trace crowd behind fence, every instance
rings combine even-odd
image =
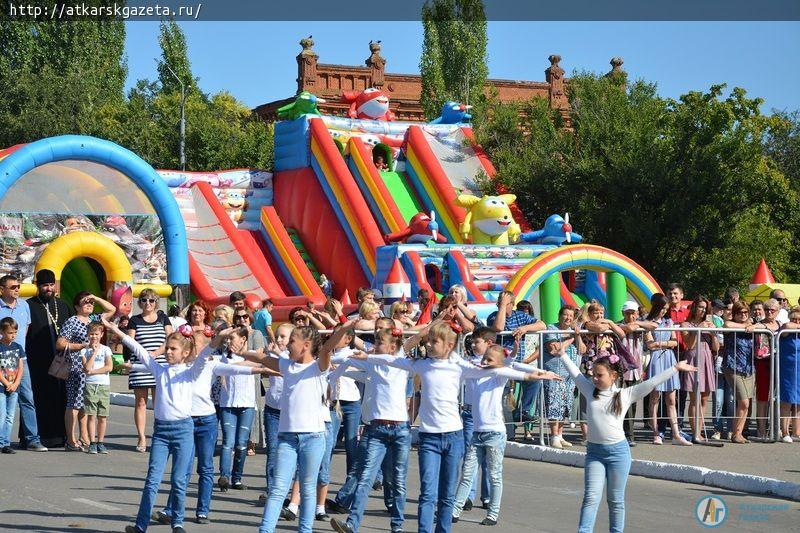
[[[800,348],[800,330],[792,329],[775,332],[766,329],[749,332],[727,328],[705,327],[669,327],[652,330],[676,335],[697,334],[699,340],[702,335],[715,335],[720,340],[719,351],[710,354],[714,359],[714,390],[707,391],[710,401],[705,411],[701,408],[700,393],[701,380],[695,378],[693,390],[678,389],[676,393],[677,417],[682,433],[684,420],[694,418],[694,426],[700,434],[691,437],[705,436],[707,442],[713,443],[731,432],[736,416],[736,398],[733,383],[738,377],[754,381],[754,393],[746,414],[746,427],[752,435],[757,426],[763,428],[761,442],[774,442],[780,439],[781,425],[781,387],[800,387],[796,378],[781,383],[781,339],[789,339],[784,343],[783,350],[793,349],[793,372],[787,374],[797,376],[798,352]],[[547,445],[549,440],[546,389],[540,382],[509,383],[506,400],[506,419],[509,440],[514,439],[519,428],[524,428],[540,445]],[[598,335],[597,332],[586,330],[562,330],[548,329],[524,335],[519,341],[519,352],[513,355],[517,360],[532,359],[531,364],[543,370],[548,341],[555,336],[567,336],[577,334],[585,336]],[[735,368],[727,368],[725,343],[736,343],[739,338],[752,339],[754,348],[749,355],[748,367],[753,369],[753,373],[747,376],[740,375]],[[643,349],[640,354],[642,374],[640,381],[650,377],[648,370],[651,356],[643,337],[649,332],[643,331],[628,334],[626,341],[638,342]],[[577,393],[575,390],[569,406],[561,423],[573,427],[586,422],[581,416]],[[652,417],[645,398],[640,414],[625,417],[628,424],[645,423],[638,429],[657,432],[647,424]],[[408,401],[413,425],[417,423],[412,417],[419,411],[419,384],[409,377]],[[460,335],[456,350],[459,356],[469,359],[472,355],[471,346],[471,334]],[[698,349],[695,364],[701,371],[709,362],[703,360],[710,355]],[[508,344],[513,334],[510,330],[497,333],[497,344]],[[682,342],[673,349],[676,361],[683,359],[686,353]],[[660,421],[666,417],[663,410],[665,400],[662,394],[658,404],[659,414],[655,417]],[[424,344],[406,355],[413,357],[424,357]],[[374,331],[357,331],[356,336],[369,339]],[[798,419],[791,411],[785,414],[796,424]],[[756,380],[757,372],[768,373],[768,377],[761,376]],[[698,395],[695,402],[688,401],[691,394]],[[418,332],[406,331],[403,336],[413,336]],[[690,402],[695,406],[689,413]],[[716,439],[707,439],[710,434]],[[763,402],[756,398],[767,398]],[[609,331],[604,335],[614,335]]]

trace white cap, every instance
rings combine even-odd
[[[639,307],[638,303],[629,300],[625,302],[622,306],[622,312],[631,311],[638,311]]]

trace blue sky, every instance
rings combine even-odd
[[[578,70],[607,72],[611,56],[623,56],[629,77],[657,82],[661,96],[676,97],[689,90],[702,90],[717,82],[745,88],[750,96],[759,96],[765,100],[764,109],[799,110],[800,78],[800,23],[703,22],[489,22],[489,77],[543,81],[548,55],[558,52],[563,58],[561,64],[568,74]],[[322,63],[361,64],[368,56],[368,41],[381,39],[388,72],[417,73],[422,41],[422,25],[416,22],[190,22],[181,24],[186,35],[193,72],[199,78],[202,90],[211,93],[226,89],[250,107],[293,95],[296,88],[298,40],[313,33],[316,49]],[[128,88],[141,78],[157,78],[154,59],[160,56],[157,40],[158,22],[132,22],[127,24]]]

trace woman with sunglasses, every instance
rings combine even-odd
[[[83,410],[83,391],[85,383],[85,376],[80,351],[88,345],[88,325],[94,321],[100,321],[101,315],[92,313],[96,303],[103,309],[102,318],[108,319],[114,315],[116,308],[107,301],[82,290],[74,298],[73,303],[76,314],[68,319],[60,329],[56,345],[58,351],[68,350],[70,354],[70,374],[66,382],[67,394],[65,421],[67,440],[65,447],[66,451],[81,451],[91,443],[87,428],[87,423]],[[74,439],[76,421],[80,427],[80,441]]]
[[[769,415],[770,385],[772,370],[771,348],[772,336],[765,333],[754,336],[754,371],[755,371],[757,435],[759,439],[764,440],[768,439],[767,428],[767,420]],[[780,304],[775,298],[769,298],[761,306],[761,313],[758,322],[761,327],[769,330],[774,333],[778,331],[780,327],[777,317],[780,309]]]
[[[167,363],[164,355],[166,338],[174,331],[167,316],[158,309],[159,296],[151,289],[143,289],[139,296],[138,303],[143,312],[130,318],[126,334],[131,337],[146,350],[158,363]],[[154,375],[147,371],[132,371],[129,376],[129,389],[133,390],[135,399],[134,420],[138,436],[136,450],[142,453],[146,452],[146,438],[145,434],[148,390],[155,404],[155,381]],[[134,353],[129,361],[134,364],[139,363]]]
[[[754,394],[754,340],[753,329],[760,328],[760,324],[751,324],[749,306],[744,302],[738,301],[733,304],[731,320],[725,320],[725,327],[734,331],[724,334],[724,350],[723,371],[730,393],[735,399],[735,416],[730,440],[734,443],[741,444],[750,443],[742,434],[751,400]]]
[[[413,310],[410,302],[394,302],[390,309],[390,316],[394,321],[396,326],[400,327],[400,329],[407,330],[417,327],[414,321],[411,317]]]

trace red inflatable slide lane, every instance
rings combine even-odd
[[[339,296],[346,290],[353,296],[359,287],[366,287],[370,285],[363,271],[342,227],[321,186],[313,169],[308,167],[298,169],[278,172],[273,176],[274,198],[274,207],[286,227],[293,228],[300,237],[319,272],[324,273],[335,282],[335,296]]]
[[[187,227],[187,239],[189,243],[190,275],[192,287],[197,296],[212,305],[227,304],[230,293],[236,290],[255,295],[260,298],[271,298],[276,307],[303,305],[308,299],[304,297],[287,297],[271,270],[265,258],[258,253],[258,248],[253,246],[237,229],[222,206],[208,183],[199,182],[192,186],[197,216],[197,227]]]

